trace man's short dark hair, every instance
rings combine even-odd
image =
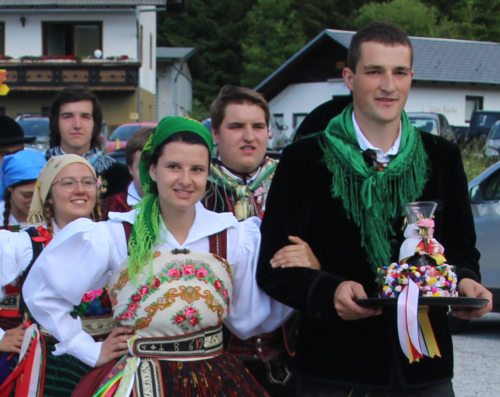
[[[132,166],[134,159],[134,154],[138,151],[142,151],[147,140],[151,134],[154,129],[153,127],[142,127],[135,132],[131,137],[127,139],[127,142],[125,148],[125,154],[126,162],[127,166]]]
[[[226,108],[231,103],[242,104],[246,102],[259,106],[264,112],[267,126],[269,126],[270,113],[268,104],[263,95],[254,90],[244,87],[240,87],[228,85],[222,87],[218,95],[211,105],[210,108],[212,127],[213,131],[218,131],[224,119]]]
[[[101,106],[95,94],[94,94],[84,86],[75,85],[66,87],[56,94],[52,102],[49,115],[50,121],[50,147],[60,146],[61,142],[61,138],[59,128],[59,118],[61,106],[65,104],[84,100],[88,100],[92,102],[92,114],[94,123],[94,127],[90,144],[91,149],[100,146],[99,137],[102,127],[103,119]]]
[[[411,56],[410,65],[413,65],[413,47],[409,38],[406,33],[397,26],[393,24],[385,22],[373,22],[366,25],[357,32],[352,38],[348,52],[347,63],[347,67],[354,73],[361,54],[361,45],[366,42],[375,42],[390,46],[401,45],[409,47]]]

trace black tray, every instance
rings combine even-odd
[[[488,300],[483,298],[461,297],[421,297],[419,300],[419,306],[451,306],[454,308],[467,308],[472,309],[481,308],[487,304]],[[369,298],[357,300],[357,304],[366,308],[375,308],[385,306],[397,306],[397,298]]]

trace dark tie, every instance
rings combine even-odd
[[[367,164],[372,165],[376,168],[377,171],[381,171],[385,169],[387,165],[387,164],[379,162],[377,159],[377,155],[375,150],[371,149],[366,149],[366,150],[362,152],[362,154]]]

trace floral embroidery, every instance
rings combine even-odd
[[[107,290],[104,288],[102,289],[98,289],[87,292],[83,295],[81,303],[77,307],[76,305],[71,313],[72,317],[81,316],[100,316],[109,314],[112,310],[111,303]]]
[[[32,237],[32,240],[38,243],[42,243],[44,247],[51,241],[53,236],[51,234],[45,227],[40,225],[36,229],[39,235],[37,236]]]
[[[191,304],[196,301],[203,300],[207,306],[208,309],[216,314],[218,319],[218,324],[222,323],[224,317],[225,309],[215,298],[213,294],[208,291],[200,292],[201,288],[198,286],[194,287],[190,286],[181,286],[178,290],[174,288],[169,289],[166,293],[148,306],[143,309],[147,313],[146,317],[141,317],[136,320],[134,326],[136,330],[147,328],[150,324],[153,318],[159,310],[163,310],[174,304],[176,299],[178,298]],[[226,311],[230,311],[228,307]]]
[[[172,316],[172,322],[181,328],[185,331],[189,331],[193,328],[199,323],[202,318],[198,310],[192,306],[188,306],[183,309],[179,310],[176,314]]]
[[[116,318],[118,321],[131,319],[135,317],[140,306],[139,304],[145,300],[159,288],[162,283],[168,283],[179,280],[188,281],[195,279],[202,281],[214,287],[229,308],[229,295],[223,281],[216,277],[209,265],[202,261],[184,260],[169,263],[151,280],[138,287],[136,291],[130,298],[126,307]]]

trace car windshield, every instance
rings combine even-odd
[[[48,118],[24,118],[26,119],[19,120],[18,123],[22,128],[25,136],[31,136],[42,137],[49,136],[50,132],[49,126],[49,122]]]
[[[477,124],[481,127],[483,127],[488,128],[492,126],[495,121],[499,118],[498,114],[479,114],[478,116],[478,120]]]
[[[122,140],[126,140],[135,132],[142,127],[139,125],[124,125],[126,126],[121,126],[116,129],[110,136],[110,140],[114,140],[118,139]]]
[[[412,125],[417,128],[426,132],[434,134],[437,134],[438,129],[436,120],[434,119],[429,118],[421,117],[410,116],[409,118]]]
[[[500,139],[500,124],[497,123],[493,128],[493,129],[490,134],[489,139]]]

